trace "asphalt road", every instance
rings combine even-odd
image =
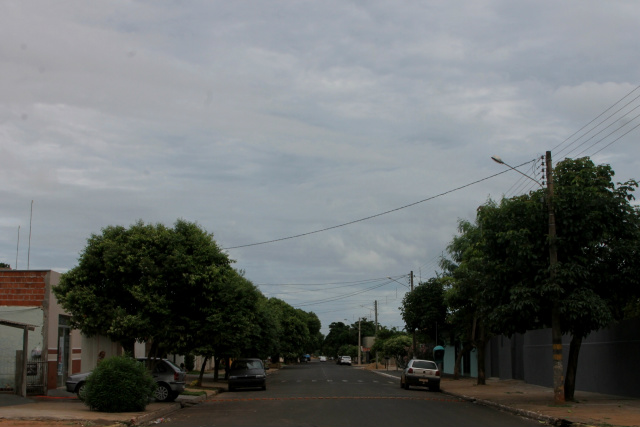
[[[163,425],[168,426],[193,427],[216,426],[363,426],[369,427],[418,426],[430,425],[445,426],[539,426],[539,423],[461,400],[442,393],[416,388],[409,390],[401,390],[398,379],[347,366],[339,366],[332,362],[313,362],[306,364],[289,366],[268,376],[267,390],[245,390],[223,393],[200,404],[173,414]]]

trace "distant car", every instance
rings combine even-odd
[[[229,372],[228,383],[228,389],[230,392],[240,388],[251,388],[258,387],[266,391],[266,372],[262,360],[255,358],[234,359]]]
[[[146,358],[137,358],[137,360],[149,367],[155,362],[152,375],[157,384],[154,396],[158,401],[167,402],[175,400],[185,389],[185,378],[186,374],[182,370],[167,359],[155,359],[154,361]],[[84,400],[84,391],[86,380],[91,373],[92,372],[80,373],[69,376],[66,381],[66,388],[68,392],[76,393],[80,400]]]
[[[400,383],[402,388],[408,389],[412,386],[425,386],[434,391],[440,391],[440,386],[441,374],[436,363],[428,360],[413,359],[409,361],[407,367],[402,371]]]
[[[325,356],[319,356],[319,361],[321,362],[325,362],[327,361],[327,357]]]
[[[337,364],[342,365],[351,365],[352,363],[351,357],[349,356],[340,356],[338,359],[338,360]]]

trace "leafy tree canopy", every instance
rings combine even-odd
[[[194,223],[178,219],[172,229],[160,224],[145,224],[141,220],[130,227],[110,226],[103,229],[101,234],[92,235],[80,256],[78,265],[63,275],[54,292],[60,303],[72,315],[71,324],[89,336],[100,334],[105,335],[131,349],[134,341],[151,341],[157,352],[189,347],[190,331],[201,324],[196,321],[209,316],[211,307],[222,294],[233,271],[230,267],[232,261],[222,252],[211,235]]]

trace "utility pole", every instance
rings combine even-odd
[[[412,354],[412,358],[415,358],[416,350],[416,336],[415,327],[412,331],[412,345],[413,349]],[[413,272],[412,270],[410,273],[410,290],[412,293],[414,289]]]
[[[557,297],[553,299],[551,321],[552,337],[553,370],[554,400],[555,404],[561,404],[565,403],[564,390],[562,340],[562,334],[558,301]],[[556,241],[556,231],[554,205],[554,191],[552,167],[551,152],[547,150],[546,155],[546,173],[548,198],[547,202],[548,210],[548,232],[549,246],[550,268],[550,277],[551,285],[555,286],[556,270],[558,259]]]
[[[377,300],[374,301],[375,317],[375,339],[377,342],[378,323],[378,311]],[[376,350],[376,369],[378,369],[378,360],[379,360],[378,356],[378,352]]]
[[[358,323],[358,365],[361,365],[361,322],[361,318],[359,318]]]

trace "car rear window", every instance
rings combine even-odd
[[[261,362],[257,360],[235,360],[232,365],[232,369],[262,369],[263,367]]]
[[[425,369],[432,369],[437,370],[437,366],[434,362],[428,361],[414,361],[412,367],[416,368]]]

